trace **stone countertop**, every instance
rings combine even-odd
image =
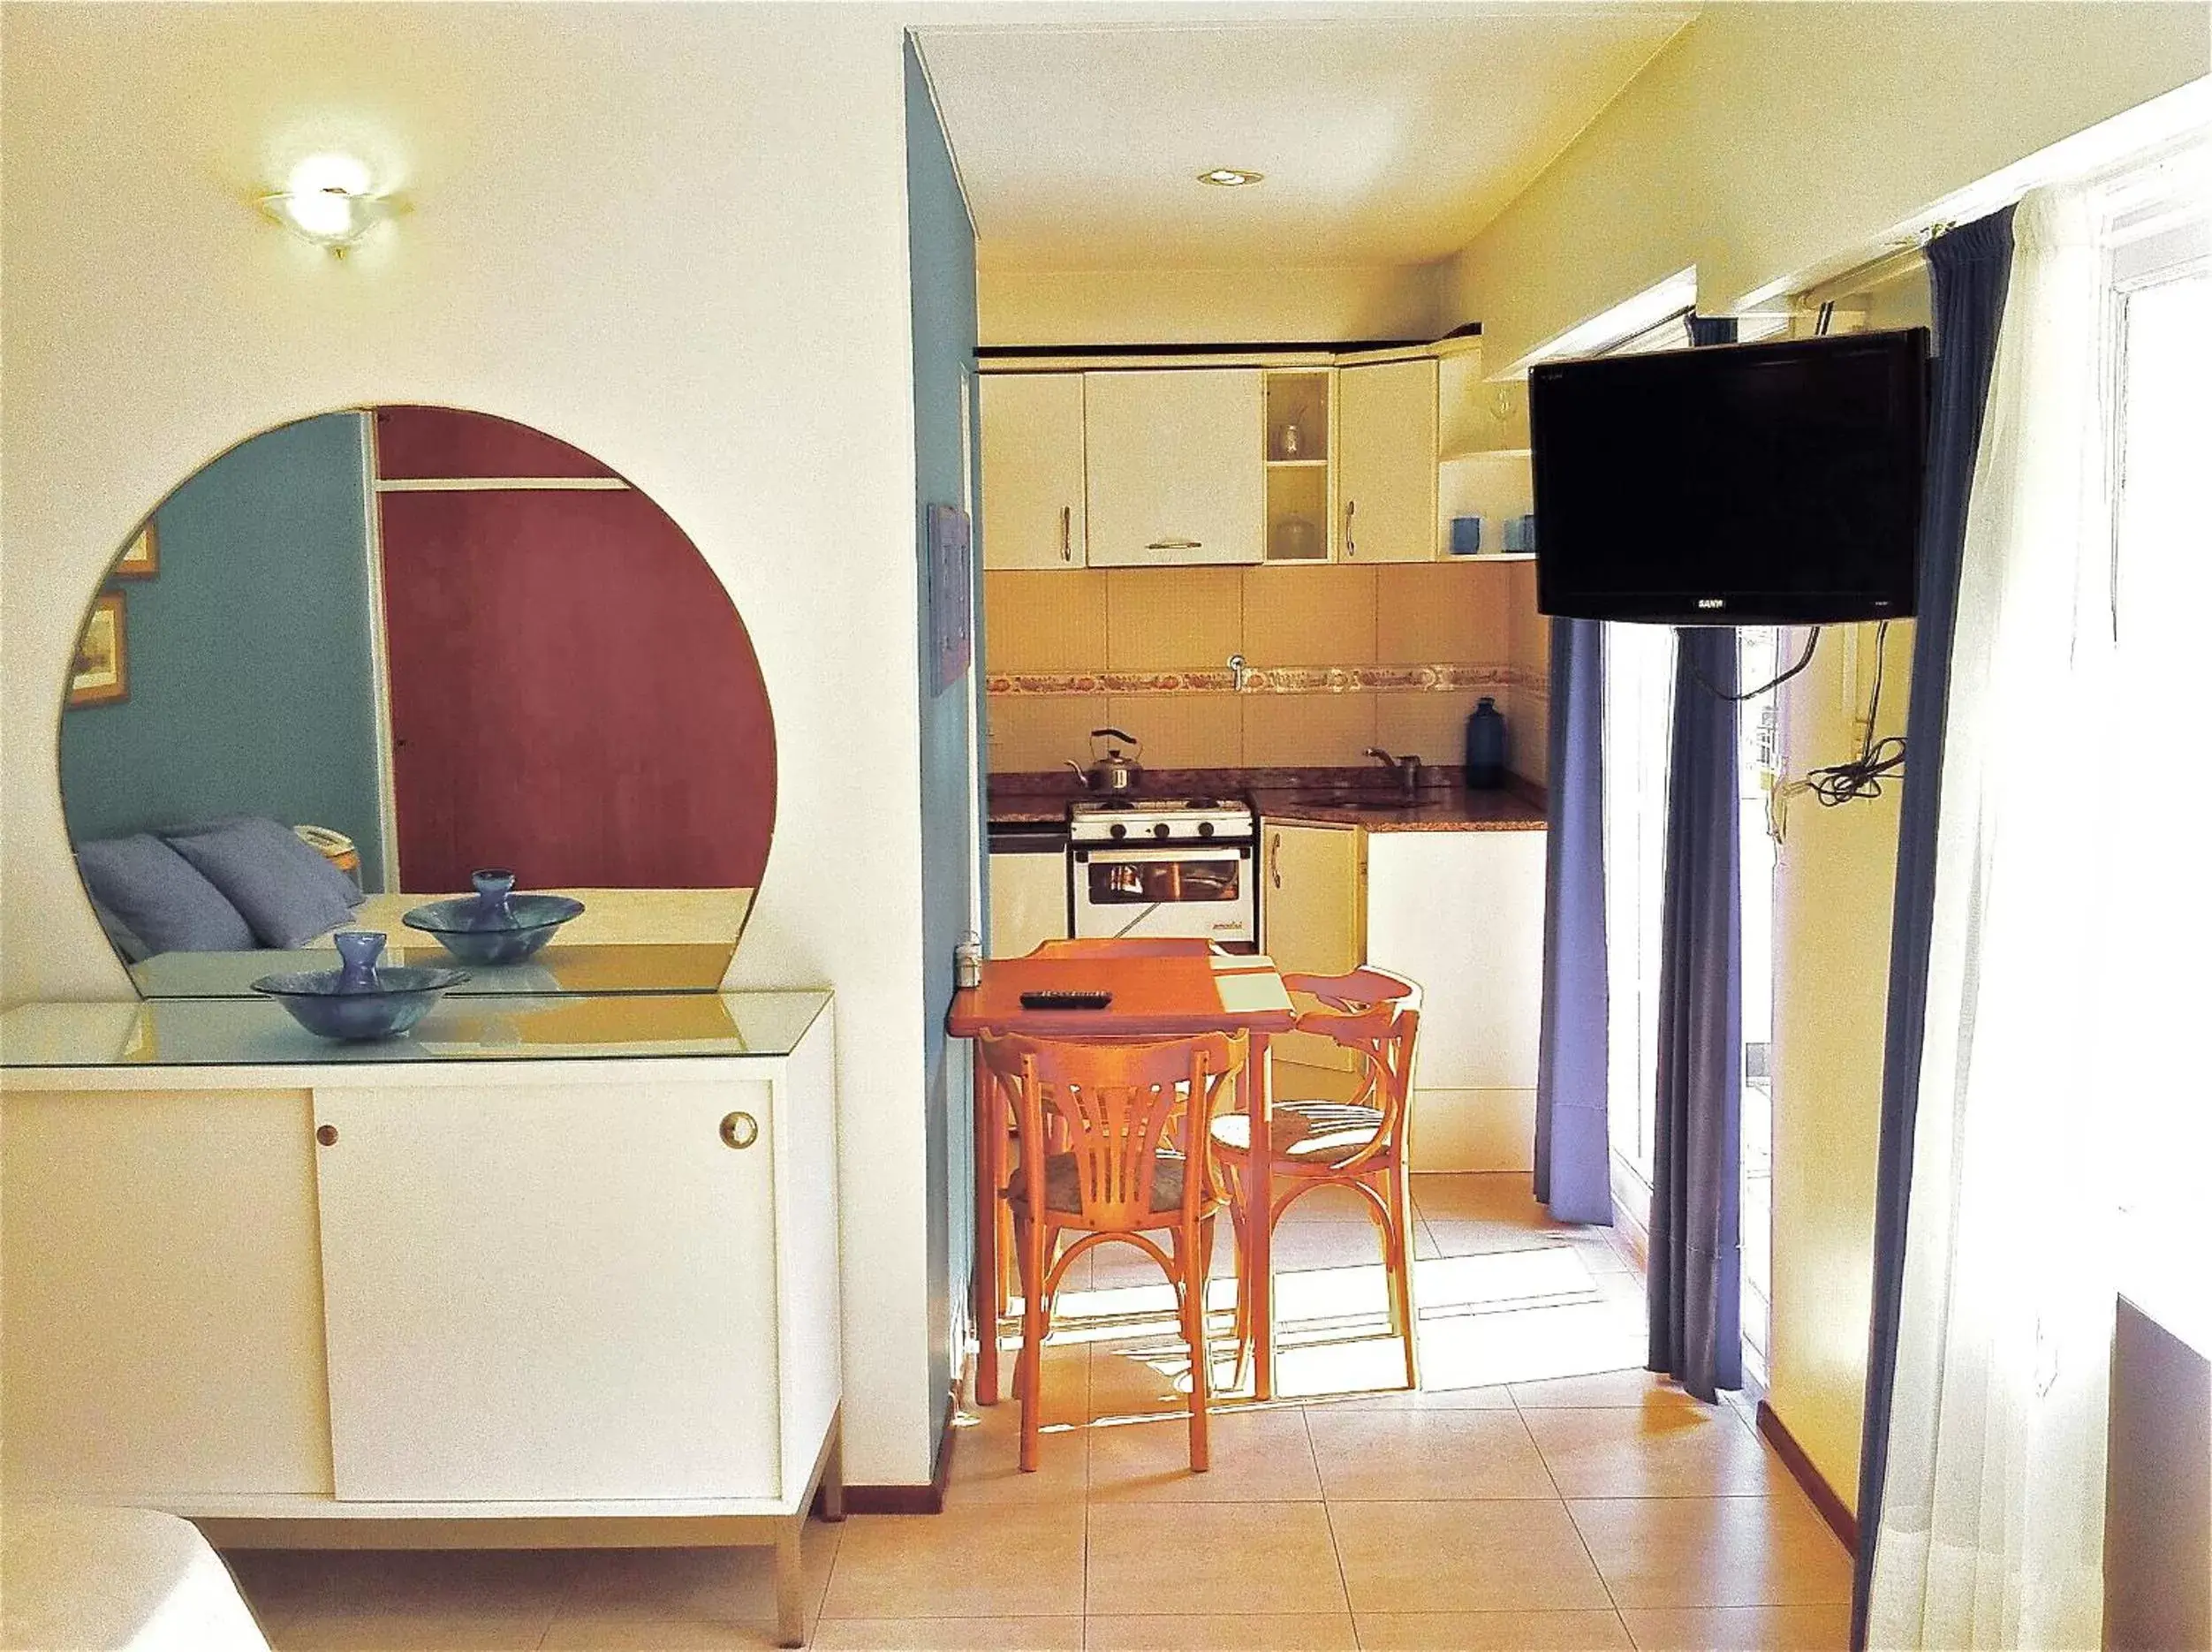
[[[1249,798],[1264,821],[1359,825],[1377,832],[1501,830],[1542,830],[1547,823],[1543,790],[1516,775],[1504,789],[1476,792],[1464,786],[1458,768],[1435,768],[1413,806],[1378,808],[1357,804],[1396,801],[1398,794],[1378,769],[1148,770],[1136,796],[1241,796]],[[989,817],[993,827],[1056,824],[1064,822],[1068,803],[1087,794],[1075,774],[993,774],[989,781]]]

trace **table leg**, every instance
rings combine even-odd
[[[999,1109],[982,1057],[981,1042],[974,1042],[974,1176],[976,1194],[973,1274],[973,1315],[978,1345],[973,1397],[977,1406],[995,1406],[999,1400],[999,1229],[997,1175]]]
[[[1273,1398],[1274,1366],[1271,1255],[1272,1201],[1271,1080],[1268,1035],[1256,1032],[1251,1034],[1249,1065],[1246,1079],[1250,1142],[1246,1196],[1247,1284],[1251,1292],[1255,1398],[1264,1400]]]

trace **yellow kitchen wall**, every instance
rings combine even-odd
[[[2056,0],[2048,3],[1807,4],[1736,4],[1708,5],[1579,138],[1457,257],[1444,307],[1454,322],[1481,320],[1493,372],[1510,365],[1569,328],[1686,269],[1696,269],[1701,308],[1716,314],[1839,254],[1878,240],[1926,207],[2047,146],[2207,73],[2210,9],[2203,4]]]
[[[1701,308],[1716,314],[1799,286],[1802,275],[1864,258],[1933,205],[2045,148],[2206,75],[2209,9],[2196,4],[1808,4],[1709,5],[1455,261],[1444,307],[1451,321],[1481,320],[1488,370],[1503,371],[1550,339],[1684,269],[1695,268]],[[1898,788],[1880,799],[1829,811],[1801,795],[1792,802],[1776,884],[1774,1293],[1769,1406],[1846,1504],[1855,1502],[1871,1269],[1872,1208]],[[1809,671],[1784,689],[1793,772],[1852,755],[1858,741],[1845,704],[1844,633],[1831,631]],[[1902,729],[1911,626],[1892,626],[1880,731]],[[1884,327],[1926,318],[1924,285],[1872,294],[1867,324]],[[1863,701],[1872,669],[1872,628],[1865,628],[1855,690]]]
[[[983,345],[1313,342],[1432,338],[1444,330],[1438,323],[1446,265],[1267,266],[1262,268],[1077,270],[982,268],[978,271],[979,337]]]
[[[723,580],[747,624],[773,704],[779,754],[776,840],[735,970],[739,986],[829,986],[837,996],[846,1472],[860,1483],[927,1483],[932,1473],[923,1041],[914,443],[902,45],[908,13],[877,6],[189,6],[128,4],[0,9],[0,253],[7,284],[0,360],[0,1001],[131,999],[74,875],[56,784],[56,726],[77,625],[115,548],[178,481],[249,434],[329,409],[396,400],[477,408],[543,429],[612,465],[668,511]],[[359,149],[410,208],[341,261],[264,220],[251,201],[314,148]]]
[[[1442,765],[1462,762],[1466,719],[1485,693],[1507,710],[1515,769],[1533,752],[1541,763],[1541,742],[1521,739],[1510,689],[1344,688],[1327,692],[1039,693],[1035,680],[1101,672],[1222,671],[1230,655],[1241,653],[1251,668],[1455,665],[1511,670],[1516,636],[1532,628],[1534,589],[1530,564],[1468,562],[1397,565],[993,572],[985,576],[985,664],[991,678],[1030,679],[990,694],[989,767],[993,773],[1041,771],[1088,757],[1088,731],[1113,725],[1144,741],[1143,761],[1154,769],[1358,766],[1375,745]]]
[[[1773,1230],[1769,1403],[1845,1504],[1856,1504],[1870,1304],[1873,1212],[1895,861],[1902,785],[1890,783],[1878,797],[1830,808],[1805,793],[1784,799],[1775,885]],[[1784,754],[1791,777],[1857,755],[1875,679],[1877,626],[1829,627],[1807,671],[1783,689]],[[1929,324],[1926,269],[1918,264],[1870,293],[1835,292],[1839,311],[1861,312],[1869,330]],[[1877,737],[1904,732],[1914,626],[1896,623],[1883,649]]]

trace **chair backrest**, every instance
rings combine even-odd
[[[1417,983],[1372,966],[1363,966],[1341,976],[1286,975],[1284,983],[1292,995],[1316,999],[1320,1007],[1301,1012],[1294,1030],[1326,1037],[1360,1055],[1360,1089],[1353,1101],[1376,1108],[1383,1117],[1374,1144],[1334,1167],[1340,1171],[1356,1171],[1369,1160],[1396,1147],[1400,1153],[1410,1152],[1408,1103],[1422,995]]]
[[[1216,1102],[1249,1059],[1247,1034],[1206,1034],[1149,1042],[1103,1042],[986,1035],[980,1042],[984,1065],[1012,1109],[1022,1146],[1020,1173],[1031,1210],[1045,1209],[1048,1152],[1072,1155],[1079,1218],[1086,1225],[1103,1230],[1158,1226],[1162,1216],[1154,1205],[1155,1181],[1163,1149],[1186,1153],[1180,1209],[1193,1215],[1213,1189],[1209,1121]]]

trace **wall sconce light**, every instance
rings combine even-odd
[[[309,156],[294,167],[283,191],[261,198],[261,209],[275,221],[340,258],[394,210],[393,198],[374,192],[367,164],[352,156],[337,153]]]

